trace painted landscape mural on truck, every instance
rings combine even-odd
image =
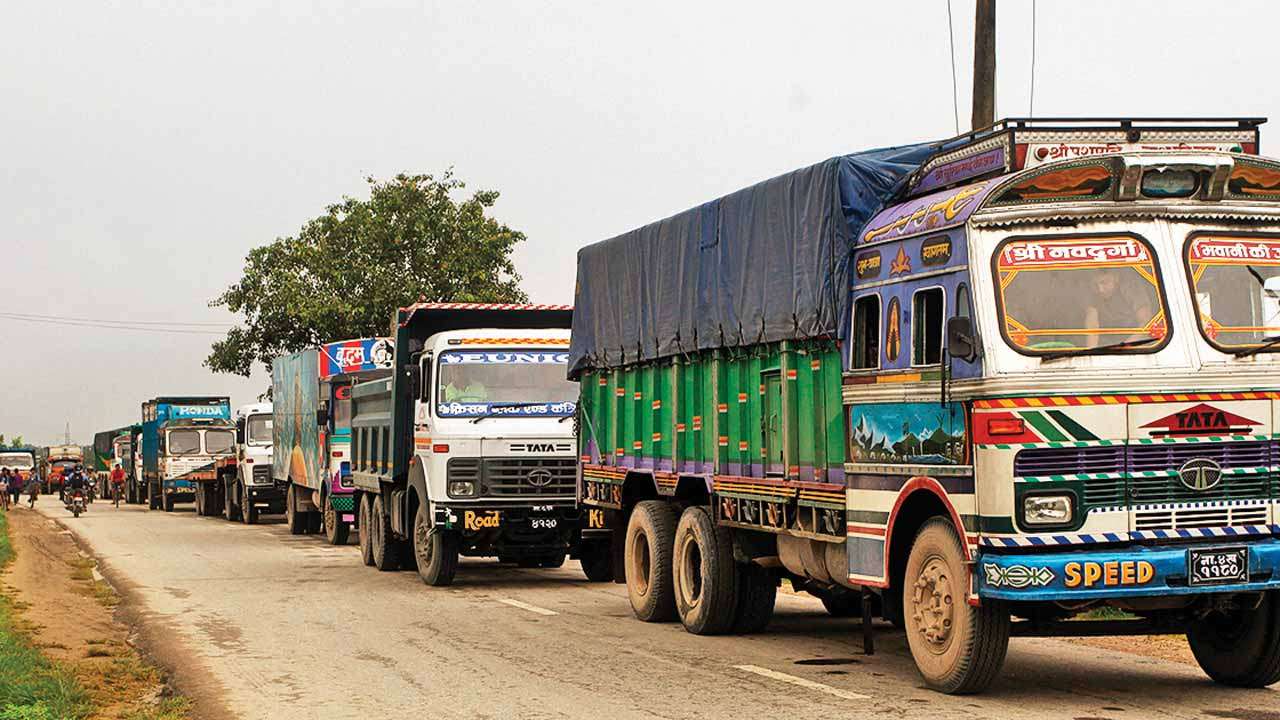
[[[320,456],[321,441],[316,414],[319,408],[318,394],[319,354],[313,348],[277,358],[272,365],[273,411],[273,475],[278,480],[286,480],[309,487],[315,486],[320,475]]]

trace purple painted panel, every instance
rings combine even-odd
[[[1000,177],[985,181],[934,193],[882,210],[869,223],[859,239],[860,245],[886,241],[920,233],[931,232],[963,224],[972,212],[979,207],[986,196],[999,182]]]
[[[1006,155],[1004,146],[1000,146],[976,155],[941,164],[931,169],[916,186],[915,191],[922,192],[949,185],[996,171],[1004,171],[1006,166]]]

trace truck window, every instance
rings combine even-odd
[[[234,447],[234,432],[230,430],[206,430],[204,434],[205,452],[209,454],[217,454],[230,453]]]
[[[253,415],[248,420],[246,424],[247,432],[247,442],[251,444],[270,444],[273,440],[273,416],[269,415]]]
[[[200,431],[192,429],[172,430],[167,433],[168,455],[182,455],[199,454],[201,448]]]
[[[1195,233],[1185,243],[1185,261],[1201,330],[1207,341],[1222,350],[1245,349],[1258,346],[1267,339],[1280,333],[1280,238],[1245,234]],[[1266,347],[1263,352],[1276,352],[1279,347]]]
[[[1137,235],[1118,234],[1011,238],[1000,245],[993,259],[1002,334],[1013,349],[1028,355],[1090,350],[1116,344],[1105,353],[1149,353],[1160,349],[1168,340],[1167,311],[1152,247]]]
[[[878,295],[868,295],[857,299],[854,304],[852,339],[853,343],[851,363],[852,369],[873,369],[879,367],[880,307],[880,299]]]
[[[566,379],[567,353],[562,351],[504,349],[488,351],[448,351],[440,353],[437,364],[437,413],[443,417],[475,417],[491,414],[506,414],[526,416],[563,416],[572,414],[576,408],[577,384]]]
[[[941,287],[921,289],[914,293],[911,322],[912,326],[912,364],[917,366],[922,365],[941,364],[941,358],[944,306],[944,293]]]

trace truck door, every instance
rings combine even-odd
[[[762,435],[762,447],[764,451],[764,475],[781,477],[785,475],[784,450],[782,431],[783,405],[781,376],[779,371],[762,372],[761,381],[764,391],[761,425]]]

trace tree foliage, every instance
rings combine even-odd
[[[419,300],[447,302],[526,302],[510,253],[526,236],[486,215],[500,194],[482,189],[461,200],[454,199],[465,186],[448,171],[441,177],[402,174],[384,183],[370,178],[369,200],[346,198],[303,226],[296,236],[281,238],[248,253],[242,278],[210,304],[244,315],[244,322],[215,343],[205,363],[211,370],[248,376],[255,361],[267,366],[279,355],[337,340],[386,335],[395,309]]]

